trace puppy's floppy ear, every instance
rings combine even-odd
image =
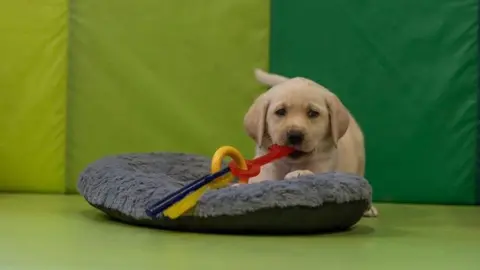
[[[330,125],[331,133],[335,146],[337,146],[339,140],[346,132],[348,128],[350,119],[348,110],[346,108],[339,99],[338,97],[333,94],[329,94],[326,99],[327,105],[329,111]]]
[[[244,127],[249,137],[250,137],[259,145],[261,145],[264,136],[266,123],[266,114],[268,109],[269,103],[270,103],[266,93],[264,93],[257,98],[250,107],[244,117]]]

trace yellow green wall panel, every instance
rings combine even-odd
[[[106,155],[129,152],[171,151],[188,152],[210,155],[221,145],[233,145],[249,154],[253,154],[253,144],[244,133],[242,125],[243,115],[253,99],[263,89],[253,78],[253,67],[266,67],[268,59],[269,19],[269,1],[246,0],[178,1],[164,1],[142,0],[134,2],[125,0],[109,1],[87,0],[73,0],[71,4],[68,129],[68,191],[74,192],[78,175],[87,164]]]
[[[66,0],[17,0],[15,1],[2,1],[0,11],[0,30],[1,34],[0,51],[0,190],[7,191],[63,192],[65,188],[65,135],[66,75],[67,25],[68,13]]]

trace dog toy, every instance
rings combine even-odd
[[[259,174],[262,166],[275,160],[286,156],[292,153],[294,149],[290,147],[277,145],[272,145],[268,150],[267,154],[256,158],[252,160],[245,160],[242,154],[236,148],[229,146],[224,146],[217,149],[212,158],[211,167],[211,173],[204,176],[188,184],[147,208],[146,211],[147,215],[155,219],[160,214],[174,220],[196,205],[201,196],[209,189],[217,189],[227,186],[233,180],[234,176],[239,177],[239,182],[244,184],[248,183],[249,178],[253,177]],[[222,161],[225,157],[233,158],[226,168],[221,168]]]

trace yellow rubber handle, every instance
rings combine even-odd
[[[225,157],[229,157],[232,158],[239,168],[245,170],[247,169],[247,165],[245,160],[242,154],[235,148],[231,146],[224,146],[217,149],[212,158],[211,167],[211,173],[214,173],[220,171],[222,167],[222,162]],[[214,188],[219,188],[227,185],[233,180],[233,176],[230,172],[228,174],[214,181],[210,186]],[[240,179],[241,182],[247,182],[249,179]]]
[[[190,194],[186,197],[180,201],[173,205],[163,212],[163,214],[171,219],[175,219],[182,215],[189,210],[193,208],[201,197],[208,189],[213,188],[221,188],[228,185],[232,181],[233,177],[232,173],[228,173],[205,186]],[[247,165],[245,160],[239,151],[233,147],[229,146],[223,146],[216,151],[212,158],[211,167],[211,173],[219,172],[222,168],[222,162],[225,157],[229,157],[232,158],[239,168],[246,170],[247,169]],[[246,181],[249,179],[240,179]]]

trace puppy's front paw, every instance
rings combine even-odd
[[[366,217],[377,217],[379,213],[375,206],[371,205],[369,209],[368,210],[364,212],[363,216]]]
[[[303,175],[313,175],[314,173],[308,170],[297,170],[289,173],[283,178],[286,180],[287,180],[299,177]]]

